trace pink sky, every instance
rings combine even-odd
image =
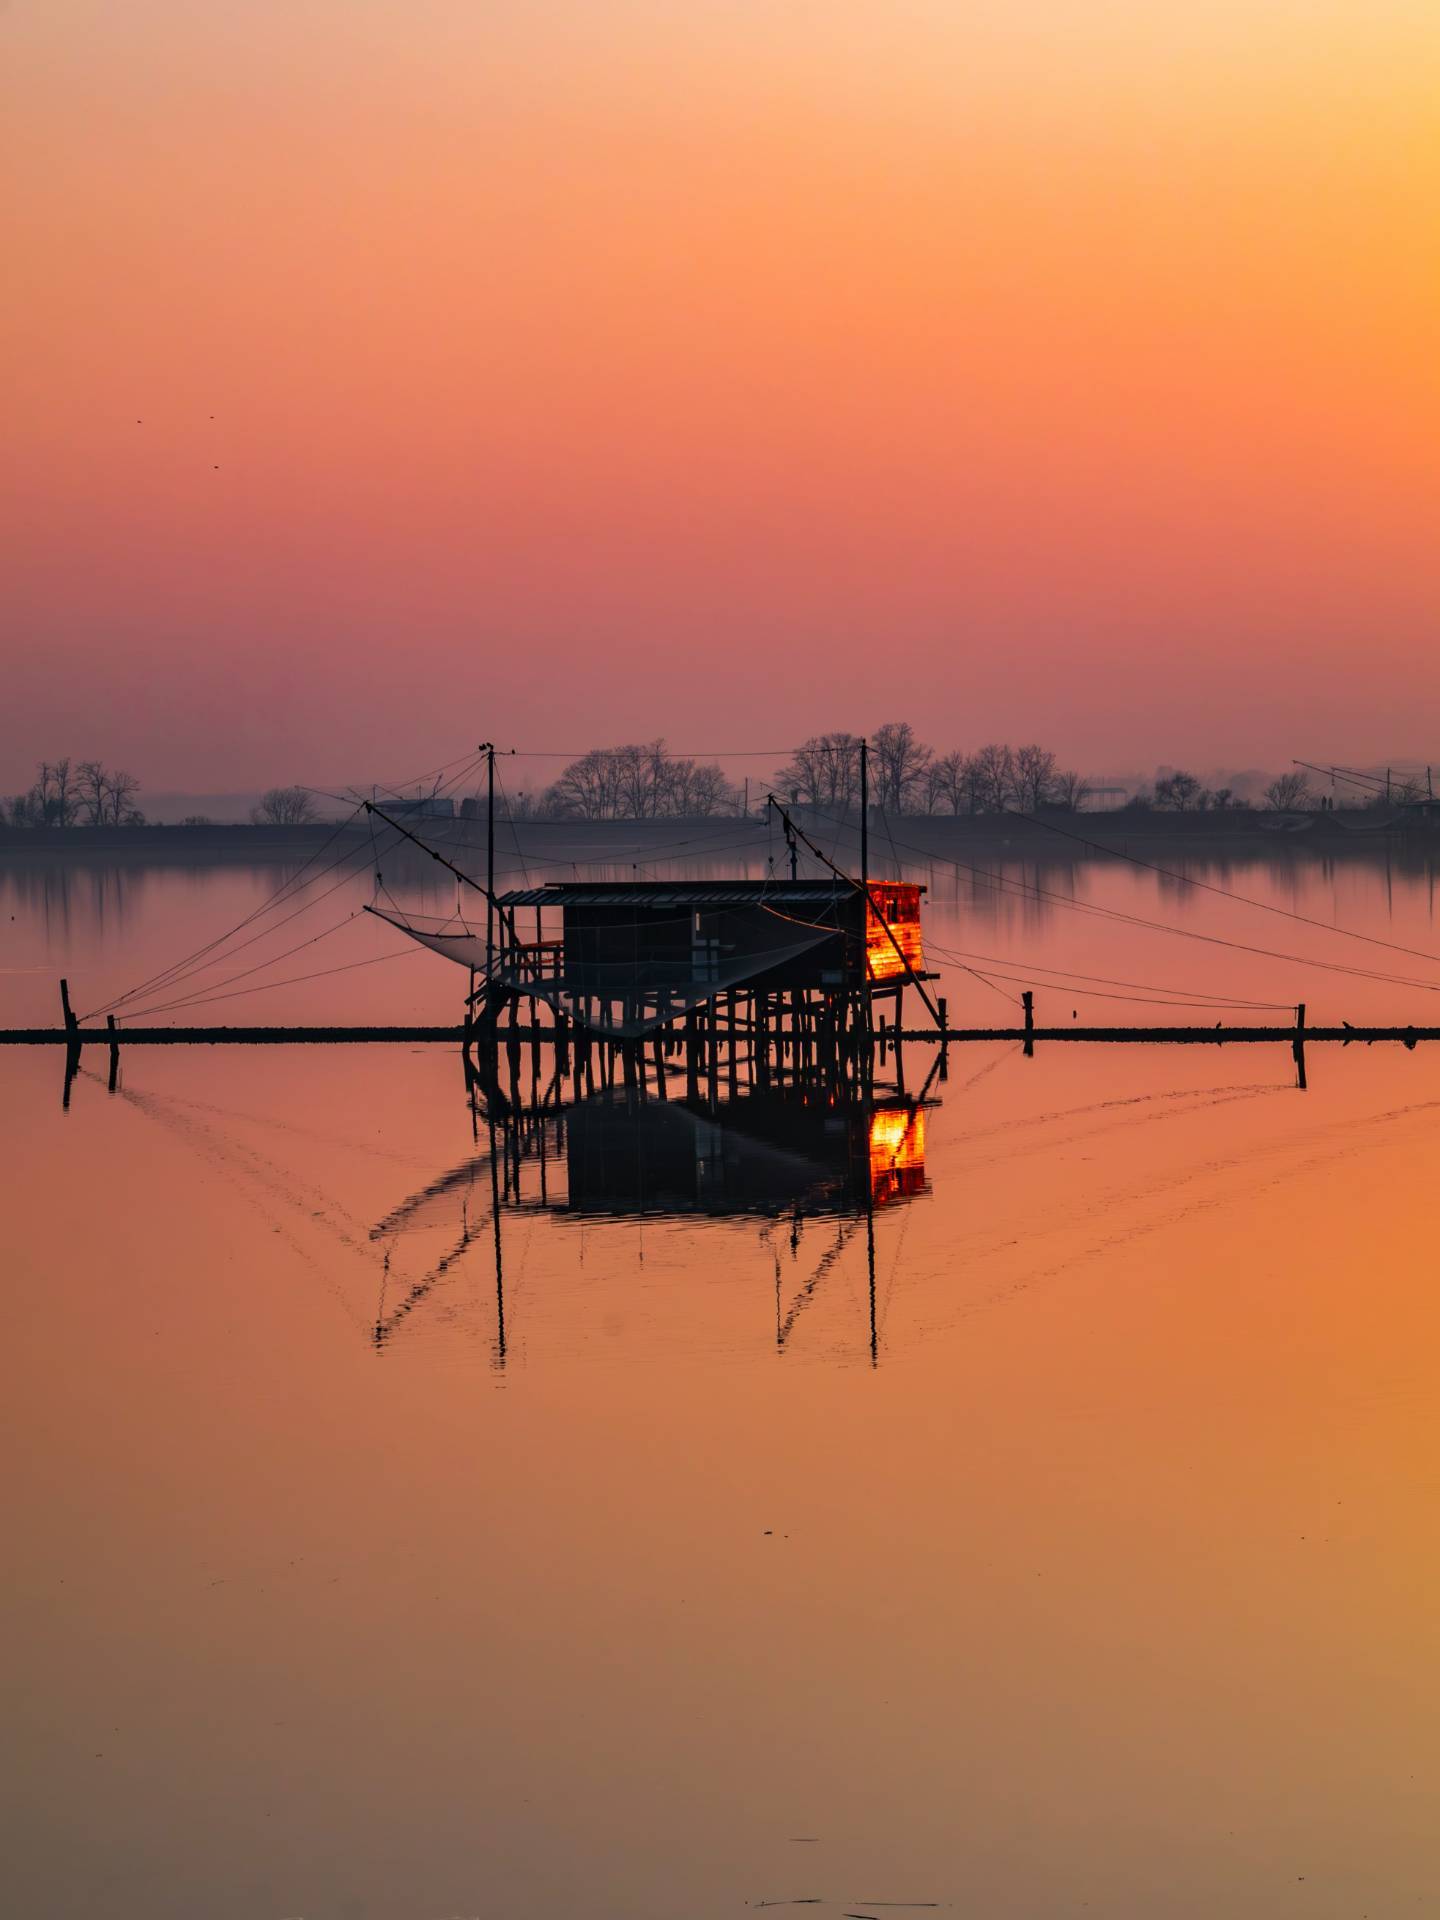
[[[1440,590],[1437,13],[1429,0],[1156,8],[1131,0],[890,0],[888,5],[558,0],[500,9],[465,0],[254,0],[247,6],[18,0],[1,14],[11,298],[0,791],[22,785],[39,754],[104,755],[161,788],[385,776],[449,757],[477,739],[559,749],[658,733],[698,750],[781,746],[806,731],[907,715],[940,747],[1037,736],[1081,768],[1432,754]]]

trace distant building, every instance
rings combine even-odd
[[[454,819],[455,815],[454,798],[439,796],[433,794],[411,799],[394,799],[385,802],[384,810],[393,817],[401,819],[432,818]]]

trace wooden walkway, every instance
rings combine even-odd
[[[1397,1042],[1409,1047],[1423,1041],[1440,1041],[1440,1026],[1327,1026],[1267,1025],[1237,1026],[1089,1026],[1073,1023],[1057,1027],[951,1028],[875,1028],[875,1044],[912,1043],[954,1045],[999,1042],[1117,1044],[1300,1044]],[[468,1037],[464,1026],[394,1026],[135,1027],[131,1028],[59,1027],[0,1029],[0,1046],[140,1046],[430,1044],[462,1045]],[[499,1029],[498,1044],[575,1040],[550,1026],[519,1025]]]

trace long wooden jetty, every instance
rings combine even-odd
[[[1398,1042],[1407,1046],[1440,1040],[1440,1026],[1396,1025],[1325,1025],[1089,1026],[1072,1023],[1063,1026],[876,1028],[872,1037],[878,1046],[896,1042],[953,1045],[991,1042],[1128,1044],[1289,1044]],[[461,1045],[476,1038],[474,1029],[463,1026],[295,1026],[100,1028],[86,1026],[0,1029],[0,1046],[70,1046],[447,1044]],[[516,1025],[501,1029],[500,1044],[563,1041],[565,1033],[549,1025]]]
[[[409,1044],[420,1043],[463,1044],[469,1031],[462,1025],[434,1026],[321,1026],[175,1027],[98,1028],[79,1025],[71,1027],[0,1029],[0,1045],[124,1046],[153,1045]]]

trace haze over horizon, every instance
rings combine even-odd
[[[1440,15],[1426,0],[1213,5],[1198,12],[1079,0],[790,6],[554,1],[520,10],[442,0],[259,0],[244,9],[53,0],[0,13],[13,288],[3,345],[14,388],[4,500],[4,701],[0,708],[0,791],[24,784],[40,754],[104,755],[158,788],[216,789],[432,765],[483,738],[559,751],[662,734],[681,750],[783,749],[809,732],[908,717],[936,747],[1038,738],[1080,769],[1425,758],[1440,674],[1435,232]]]

